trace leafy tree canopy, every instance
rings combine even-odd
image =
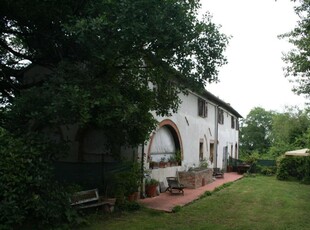
[[[288,38],[290,43],[296,47],[282,57],[285,62],[286,64],[285,73],[287,78],[288,76],[290,80],[295,83],[293,91],[299,95],[303,95],[309,98],[310,92],[310,61],[309,63],[310,55],[310,23],[309,19],[310,15],[310,2],[305,0],[300,0],[298,5],[294,8],[296,13],[300,17],[297,25],[292,31],[282,35],[280,35],[280,38]]]
[[[254,107],[241,124],[240,133],[240,151],[241,157],[245,157],[249,155],[258,154],[262,157],[269,157],[273,158],[283,154],[287,151],[302,148],[310,148],[310,121],[309,110],[301,110],[296,107],[286,107],[283,112],[267,111],[265,109],[258,107]]]
[[[310,140],[309,135],[310,137],[310,119],[308,110],[303,111],[297,108],[293,107],[288,107],[284,113],[278,113],[274,114],[272,124],[272,132],[273,142],[272,147],[270,150],[271,155],[276,156],[280,155],[287,151],[302,148],[309,148]]]
[[[250,154],[254,152],[262,153],[266,153],[272,142],[270,134],[271,134],[273,112],[266,110],[260,107],[254,107],[247,116],[242,123],[240,130],[240,151],[242,155]]]
[[[179,102],[177,94],[189,87],[202,88],[206,84],[217,80],[218,68],[227,62],[223,54],[229,38],[221,33],[208,14],[202,20],[198,19],[199,0],[73,0],[49,0],[43,1],[5,0],[1,2],[0,15],[0,56],[1,60],[0,75],[0,102],[6,105],[1,112],[0,125],[19,134],[29,130],[38,130],[43,127],[55,127],[60,124],[77,123],[83,126],[93,125],[104,129],[109,135],[110,139],[115,141],[120,138],[130,144],[142,143],[154,126],[155,122],[150,111],[155,111],[161,115],[167,115],[171,112],[177,110]],[[20,84],[19,78],[30,64],[43,66],[50,71],[39,84],[30,87]]]

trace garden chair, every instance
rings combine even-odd
[[[224,174],[223,170],[222,170],[219,168],[213,168],[213,176],[216,178],[224,178]]]
[[[182,190],[186,187],[184,185],[180,183],[177,177],[167,177],[166,180],[167,178],[168,188],[165,190],[168,191],[172,194],[174,189],[175,190],[177,190],[180,194],[181,192],[183,196],[184,194],[184,190]]]

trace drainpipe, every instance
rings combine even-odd
[[[144,156],[145,156],[144,151],[144,143],[142,143],[141,159],[141,169],[143,177],[142,175],[141,180],[140,194],[140,198],[145,198],[145,194],[144,187],[145,189],[144,182],[144,159],[145,161]]]
[[[218,111],[219,109],[217,105],[215,108],[215,146],[214,144],[215,150],[215,163],[214,161],[215,168],[217,168],[217,164],[218,152]]]

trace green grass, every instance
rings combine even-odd
[[[89,220],[91,224],[82,229],[103,229],[108,230],[119,229],[134,230],[141,229],[152,230],[165,229],[174,230],[189,229],[193,230],[200,229],[242,229],[246,230],[265,229],[283,229],[287,230],[292,229],[301,230],[310,228],[310,186],[301,184],[297,182],[289,182],[279,181],[272,177],[257,176],[244,178],[214,193],[210,196],[206,196],[180,209],[174,213],[167,213],[151,210],[144,208],[136,212],[119,214],[116,213],[109,216],[94,216]]]

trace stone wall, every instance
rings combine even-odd
[[[181,183],[186,187],[195,189],[210,183],[213,181],[212,176],[213,170],[211,169],[201,169],[199,170],[194,170],[185,172],[178,172],[180,183]]]

